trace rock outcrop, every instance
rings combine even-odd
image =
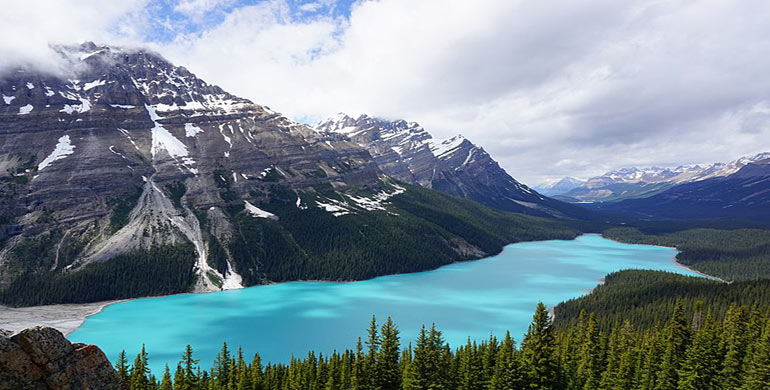
[[[69,342],[58,330],[47,327],[32,327],[13,334],[8,331],[0,330],[0,390],[41,389],[121,389],[121,384],[118,375],[103,352],[96,346]]]

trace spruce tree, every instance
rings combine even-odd
[[[393,322],[390,316],[388,317],[382,327],[381,334],[380,347],[376,358],[375,383],[376,389],[385,390],[398,390],[401,386],[401,375],[399,367],[400,343],[398,327]]]
[[[586,390],[598,389],[601,376],[601,341],[598,327],[596,322],[595,313],[591,313],[588,321],[583,340],[580,360],[578,366],[578,374],[582,384],[582,388]]]
[[[160,390],[173,390],[173,388],[171,376],[168,364],[166,364],[160,385]]]
[[[367,377],[366,388],[373,390],[378,389],[377,385],[377,381],[380,377],[380,373],[378,371],[379,367],[377,363],[377,358],[380,345],[380,339],[376,319],[376,318],[373,314],[370,324],[370,326],[367,332],[368,337],[367,338],[366,344],[368,348],[364,365],[364,369],[367,373]]]
[[[212,368],[211,381],[220,389],[227,389],[230,383],[231,360],[229,351],[226,342],[223,342],[223,345],[216,357]]]
[[[678,384],[678,371],[682,363],[685,359],[686,352],[690,341],[690,333],[681,301],[677,300],[669,322],[664,331],[665,350],[656,381],[655,390],[666,390],[675,389]]]
[[[254,390],[266,390],[264,386],[264,374],[260,356],[259,353],[255,353],[250,369],[252,386]]]
[[[508,331],[506,334],[496,356],[494,372],[487,387],[490,390],[511,390],[523,388],[524,380],[518,354],[516,352],[514,342]]]
[[[478,390],[483,389],[482,364],[476,344],[471,342],[469,337],[465,347],[462,351],[457,351],[462,353],[458,374],[459,390]]]
[[[722,358],[719,334],[717,327],[710,312],[704,317],[701,314],[699,329],[696,333],[690,346],[687,351],[685,359],[678,373],[679,377],[678,390],[701,390],[718,389],[721,387],[719,379],[719,370]]]
[[[768,319],[762,337],[756,344],[750,359],[746,377],[742,387],[743,390],[766,390],[770,385],[770,319]]]
[[[354,390],[364,390],[368,389],[369,380],[367,376],[366,365],[366,356],[363,350],[361,339],[360,336],[357,341],[355,355],[353,358],[353,367],[351,379],[351,388]]]
[[[121,350],[119,354],[118,359],[116,363],[115,368],[122,383],[128,385],[130,381],[130,372],[131,368],[129,364],[127,359],[125,350]]]
[[[557,388],[559,375],[554,334],[549,314],[544,304],[541,302],[537,305],[533,320],[525,336],[521,347],[523,366],[525,367],[527,384],[528,388],[542,390],[549,390]]]
[[[197,360],[193,358],[193,348],[188,344],[185,348],[179,364],[181,367],[183,374],[183,378],[181,382],[176,382],[175,385],[177,390],[195,390],[198,383],[198,372],[199,368]]]
[[[148,365],[148,355],[143,344],[140,353],[136,356],[133,367],[132,366],[130,377],[130,388],[133,390],[150,390],[152,387],[149,376],[150,372]]]
[[[730,390],[739,389],[742,384],[742,380],[745,374],[745,363],[749,341],[748,336],[748,317],[743,306],[732,305],[728,310],[725,316],[723,328],[723,338],[725,354],[723,362],[723,367],[720,374],[721,378],[720,383],[723,389]]]
[[[184,371],[181,366],[181,364],[177,364],[177,365],[174,376],[174,388],[177,390],[182,389],[185,381]]]

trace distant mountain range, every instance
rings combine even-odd
[[[541,216],[568,218],[586,218],[591,215],[580,208],[543,196],[510,176],[483,148],[460,135],[444,140],[435,140],[419,123],[402,120],[390,120],[362,115],[355,118],[341,113],[318,124],[315,128],[325,134],[343,136],[369,151],[379,168],[386,174],[403,182],[415,184],[479,202],[497,209]]]
[[[761,159],[744,165],[736,172],[726,176],[715,176],[704,179],[678,184],[664,191],[647,197],[611,202],[594,203],[592,208],[608,213],[624,215],[644,219],[708,219],[731,218],[748,219],[766,222],[770,221],[770,165],[767,160]]]
[[[724,178],[736,173],[749,164],[757,164],[761,165],[770,163],[770,151],[752,156],[742,157],[728,163],[716,163],[703,166],[696,165],[667,168],[656,167],[644,168],[631,167],[608,172],[602,175],[583,181],[571,178],[565,178],[553,184],[543,184],[536,187],[540,192],[568,202],[614,202],[629,199],[650,197],[682,184],[698,182],[714,178]]]

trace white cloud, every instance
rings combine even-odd
[[[174,7],[175,11],[189,16],[195,19],[198,19],[202,17],[207,13],[219,7],[232,4],[234,0],[180,0]]]
[[[318,119],[342,111],[416,120],[440,138],[461,133],[485,147],[514,176],[528,183],[566,175],[584,177],[626,165],[674,164],[719,161],[770,149],[770,79],[765,75],[770,66],[770,3],[763,0],[701,0],[682,2],[593,0],[580,2],[511,0],[507,1],[387,0],[356,2],[349,19],[314,11],[336,7],[330,2],[267,0],[226,13],[222,22],[201,32],[177,36],[172,42],[153,44],[158,50],[210,82],[296,118]],[[149,15],[141,19],[143,0],[106,6],[99,2],[49,1],[49,7],[30,7],[26,1],[13,0],[0,16],[0,58],[14,50],[32,52],[25,46],[44,47],[46,41],[131,40],[145,30]],[[175,7],[193,19],[230,0],[182,0]],[[8,39],[17,36],[30,36],[27,41]]]
[[[125,0],[117,2],[108,2],[97,0],[3,0],[0,16],[0,71],[24,61],[44,69],[55,67],[57,63],[49,48],[50,43],[59,43],[72,44],[91,40],[121,44],[140,41],[149,19],[144,9],[147,0]]]

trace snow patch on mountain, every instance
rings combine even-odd
[[[32,111],[34,107],[30,104],[26,104],[28,105],[22,106],[19,109],[18,115],[24,115],[28,114]]]
[[[192,124],[188,123],[184,125],[186,137],[195,137],[198,133],[202,133],[203,131],[202,129]]]
[[[42,161],[38,165],[38,171],[41,171],[55,161],[65,158],[70,155],[74,152],[74,146],[71,142],[69,135],[64,135],[59,138],[54,150]]]
[[[245,210],[252,216],[257,218],[261,218],[277,220],[279,218],[274,214],[269,212],[261,209],[257,207],[248,201],[244,200]]]
[[[194,168],[195,162],[189,155],[188,149],[185,144],[174,136],[158,122],[160,118],[152,106],[146,105],[145,106],[155,126],[151,129],[152,137],[152,145],[151,152],[154,159],[159,153],[165,150],[169,156],[181,163],[187,169],[192,173],[198,175],[198,170]]]

